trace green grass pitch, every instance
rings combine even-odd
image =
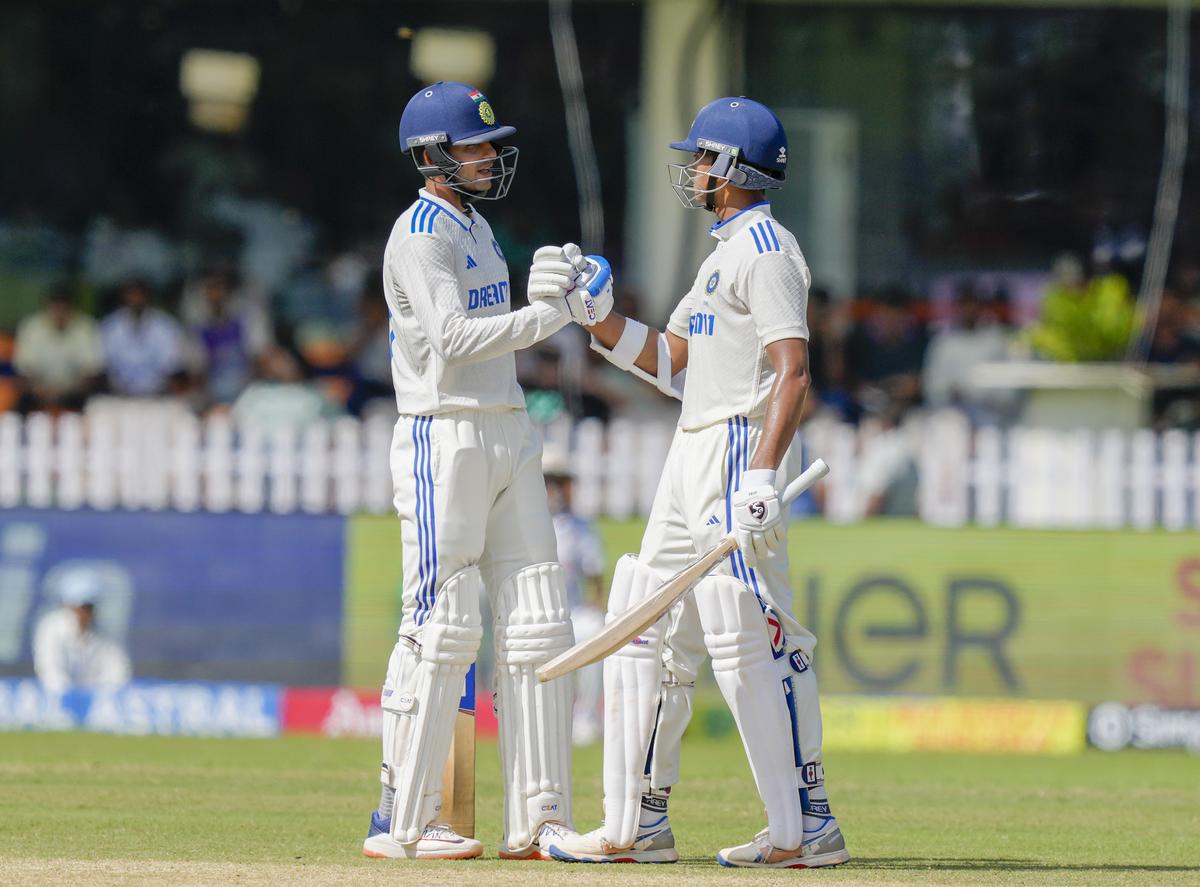
[[[686,740],[683,778],[672,800],[672,820],[683,860],[676,866],[594,866],[501,862],[494,853],[501,834],[497,753],[494,744],[481,744],[478,769],[479,835],[488,849],[483,860],[455,863],[410,863],[364,859],[358,854],[370,811],[378,796],[375,742],[313,739],[221,740],[64,734],[0,734],[0,884],[539,884],[758,884],[818,880],[824,884],[1200,884],[1200,758],[1180,753],[1085,754],[1063,758],[935,754],[830,754],[826,761],[831,798],[855,860],[837,870],[772,872],[720,869],[712,857],[721,846],[747,840],[764,822],[737,738]],[[578,826],[592,828],[600,819],[600,751],[594,746],[576,755],[575,807]]]

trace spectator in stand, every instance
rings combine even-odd
[[[212,402],[218,404],[232,404],[253,377],[257,361],[274,340],[270,321],[263,311],[251,302],[235,298],[230,275],[220,270],[212,270],[202,277],[193,296],[185,297],[185,313],[196,348],[205,367],[208,394]]]
[[[914,315],[911,296],[903,287],[891,286],[874,302],[871,313],[854,327],[846,343],[846,363],[854,395],[859,402],[880,412],[889,404],[912,405],[919,399],[921,391],[921,374],[927,342],[925,327]]]
[[[1012,400],[1005,392],[998,398],[995,393],[971,388],[970,383],[971,370],[980,364],[1004,361],[1009,357],[1009,333],[1002,323],[1002,317],[994,298],[985,298],[970,281],[963,281],[958,287],[954,304],[955,324],[935,334],[930,343],[925,360],[923,378],[925,403],[932,408],[956,407],[965,410],[975,424],[993,424],[1005,417]]]
[[[128,655],[120,645],[98,633],[95,627],[95,608],[102,600],[104,590],[99,576],[90,568],[77,567],[63,577],[59,591],[61,606],[41,618],[35,630],[32,646],[35,674],[48,693],[60,694],[76,688],[93,689],[118,687],[128,682],[131,671]]]
[[[359,302],[359,324],[348,351],[348,358],[353,384],[346,408],[352,415],[360,416],[365,406],[374,399],[383,398],[391,402],[395,398],[391,372],[391,335],[388,310],[381,288],[380,282],[368,286]],[[372,281],[380,276],[374,275]]]
[[[1188,307],[1176,291],[1167,288],[1163,293],[1148,359],[1149,363],[1166,364],[1191,364],[1200,366],[1200,339],[1189,327]]]
[[[24,320],[18,329],[13,360],[21,392],[18,408],[24,412],[41,411],[80,410],[88,396],[101,386],[104,370],[104,351],[98,324],[93,318],[75,309],[70,292],[65,288],[55,288],[48,293],[42,310]]]
[[[805,402],[805,421],[821,406],[830,407],[841,421],[858,422],[861,410],[846,386],[845,329],[843,306],[834,303],[825,288],[811,287],[809,295],[809,308],[808,319],[811,335],[808,346],[810,374],[813,388]]]
[[[143,281],[135,279],[126,282],[120,289],[121,307],[103,320],[101,328],[109,386],[113,393],[128,396],[148,397],[182,393],[187,384],[185,336],[179,323],[169,314],[152,306],[150,286]]]
[[[0,413],[8,411],[16,408],[20,397],[20,385],[11,362],[15,348],[14,338],[9,330],[0,327]]]
[[[314,386],[305,382],[298,362],[292,354],[279,346],[272,346],[264,354],[260,363],[262,377],[248,385],[237,399],[232,408],[234,419],[240,427],[268,433],[278,428],[289,427],[299,430],[333,413],[328,402]]]

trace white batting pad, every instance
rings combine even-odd
[[[542,683],[535,677],[535,669],[572,646],[574,641],[561,565],[548,563],[527,567],[506,579],[497,594],[495,641],[496,663],[495,683],[502,769],[506,780],[505,803],[505,832],[508,849],[516,851],[529,847],[543,822],[554,821],[571,824],[570,784],[573,684],[570,676]]]
[[[604,660],[605,693],[604,758],[605,836],[615,848],[630,848],[635,841],[646,766],[659,706],[662,683],[662,638],[666,621],[665,617]],[[608,620],[613,619],[637,604],[660,585],[660,577],[627,554],[616,563],[608,604]]]
[[[750,587],[729,576],[709,576],[696,585],[695,594],[714,675],[738,726],[758,790],[766,808],[771,844],[782,849],[800,848],[804,836],[797,770],[801,763],[793,728],[790,699],[792,674],[778,622],[771,626]]]
[[[384,710],[384,762],[381,780],[396,791],[391,827],[393,839],[403,844],[418,840],[425,826],[434,820],[441,806],[441,776],[449,751],[455,717],[469,666],[474,662],[482,635],[479,599],[483,584],[477,567],[468,567],[451,576],[442,586],[427,619],[413,638],[402,636],[393,652],[381,702]]]

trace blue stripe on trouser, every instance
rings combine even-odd
[[[430,452],[430,437],[431,417],[416,417],[413,426],[414,456],[414,477],[416,488],[416,509],[419,555],[419,580],[415,596],[416,610],[413,618],[418,625],[423,624],[434,604],[437,575],[436,542],[433,485]]]
[[[795,766],[798,768],[802,767],[804,762],[798,736],[798,718],[795,700],[795,687],[793,679],[790,675],[784,680],[786,700],[790,717]]]
[[[428,494],[427,506],[430,554],[430,571],[431,577],[428,584],[427,595],[429,610],[433,606],[436,594],[438,577],[438,563],[436,529],[435,491],[432,474],[431,436],[432,417],[427,417],[424,432],[426,468],[426,478]]]
[[[732,532],[732,510],[731,506],[736,458],[735,457],[736,438],[734,428],[734,420],[730,418],[727,422],[728,431],[726,505],[726,532]],[[743,578],[739,572],[738,567],[737,551],[730,555],[731,568],[735,578]]]
[[[426,573],[426,540],[424,498],[424,487],[421,468],[422,444],[419,429],[423,417],[415,417],[412,426],[413,456],[413,473],[416,503],[415,510],[418,547],[419,551],[418,566],[418,583],[414,596],[416,608],[414,618],[419,625],[423,620],[422,591],[425,583]]]
[[[749,449],[748,432],[748,420],[745,416],[740,418],[743,436],[742,459],[742,471],[748,470],[748,453]],[[761,596],[757,581],[756,573],[754,569],[746,569],[743,553],[739,552],[739,556],[742,560],[742,564],[743,572],[748,574],[750,583],[752,586],[762,608],[766,610],[766,605]]]

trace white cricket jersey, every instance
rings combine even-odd
[[[688,340],[687,374],[679,426],[692,431],[738,416],[755,417],[763,415],[776,374],[764,350],[768,344],[787,338],[809,339],[806,313],[810,272],[794,236],[773,218],[767,201],[748,207],[710,229],[719,244],[701,266],[693,285],[672,313],[666,329]]]
[[[463,409],[524,409],[525,400],[517,381],[513,352],[542,340],[560,329],[570,318],[543,301],[511,312],[511,291],[506,260],[485,219],[476,211],[464,214],[445,201],[421,189],[417,201],[395,222],[385,250],[383,276],[389,313],[391,369],[400,414],[427,415]]]

